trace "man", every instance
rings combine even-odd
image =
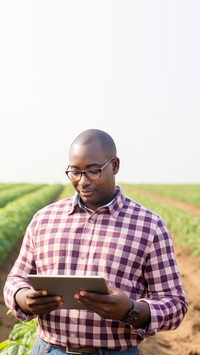
[[[119,186],[115,186],[115,176],[120,168],[114,141],[107,133],[96,129],[90,129],[81,133],[73,142],[69,151],[69,164],[66,173],[77,192],[73,198],[64,199],[42,209],[36,214],[27,229],[19,256],[7,279],[4,290],[5,304],[13,310],[18,318],[25,321],[37,316],[39,322],[38,335],[32,354],[47,352],[53,355],[67,353],[87,353],[98,354],[103,353],[133,355],[138,354],[137,346],[144,338],[155,334],[161,330],[169,330],[177,328],[183,319],[188,305],[177,268],[171,237],[161,218],[134,201],[125,196]],[[77,301],[87,306],[88,310],[64,309],[62,297],[48,295],[45,290],[35,291],[26,280],[28,273],[78,275],[101,275],[107,280],[110,294],[96,294],[91,292],[81,291],[73,296]]]

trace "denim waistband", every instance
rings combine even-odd
[[[39,337],[37,337],[35,341],[34,346],[32,350],[31,355],[43,355],[47,354],[52,355],[57,355],[72,354],[69,352],[67,352],[59,349],[55,347],[50,343],[44,341]],[[139,352],[137,347],[133,347],[125,350],[121,351],[110,349],[98,348],[94,353],[89,355],[139,355]]]

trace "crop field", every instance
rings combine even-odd
[[[51,203],[62,189],[62,185],[58,184],[50,185],[34,185],[30,184],[25,186],[13,187],[1,189],[0,194],[0,200],[2,197],[2,206],[4,206],[0,208],[0,263],[5,259],[7,255],[16,243],[18,238],[22,237],[25,231],[26,227],[30,221],[33,215],[37,210],[41,208],[47,204]]]
[[[150,184],[152,185],[137,185],[138,190],[142,192],[152,192],[156,194],[172,198],[172,199],[184,202],[200,208],[200,185],[192,184],[194,185],[181,184],[183,185],[174,185],[172,184],[168,185],[158,184],[154,185]]]
[[[151,184],[145,185],[121,184],[124,193],[132,199],[142,204],[162,217],[164,221],[171,233],[173,241],[178,264],[186,293],[192,306],[191,307],[185,320],[179,330],[172,332],[167,332],[148,340],[140,347],[140,355],[153,355],[157,352],[159,355],[200,354],[200,309],[199,304],[200,294],[199,275],[200,257],[200,185],[155,185]],[[74,195],[74,188],[69,184],[64,186],[60,184],[8,184],[2,183],[0,186],[0,263],[3,267],[4,275],[1,279],[0,287],[1,286],[0,304],[3,308],[2,288],[7,274],[11,270],[6,268],[7,262],[10,257],[21,241],[27,226],[35,212],[44,206],[53,202]],[[13,329],[7,326],[7,318],[12,317],[6,315],[6,310],[4,305],[4,316],[1,311],[0,325],[2,329],[0,336],[0,352],[2,355],[9,354],[29,354],[34,337],[37,324],[36,320],[25,323],[18,322]]]

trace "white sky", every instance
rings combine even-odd
[[[200,183],[200,1],[188,0],[147,1],[105,0],[57,0],[0,0],[0,182],[67,182],[64,171],[68,163],[68,149],[73,139],[82,131],[89,128],[97,128],[107,131],[115,140],[121,162],[121,168],[116,182],[145,183]]]

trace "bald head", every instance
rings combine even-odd
[[[85,131],[84,131],[78,135],[72,143],[70,148],[70,152],[69,153],[73,150],[74,150],[75,146],[81,146],[94,143],[100,145],[102,152],[104,152],[106,156],[110,157],[114,157],[117,155],[115,142],[109,134],[101,130],[95,129],[89,129]]]
[[[68,176],[71,180],[73,186],[79,195],[82,202],[90,209],[95,210],[99,207],[111,201],[116,196],[115,181],[115,176],[118,172],[120,163],[119,159],[116,155],[116,147],[114,142],[110,135],[103,131],[96,129],[88,129],[77,136],[71,145],[69,152],[69,163],[67,172]]]

